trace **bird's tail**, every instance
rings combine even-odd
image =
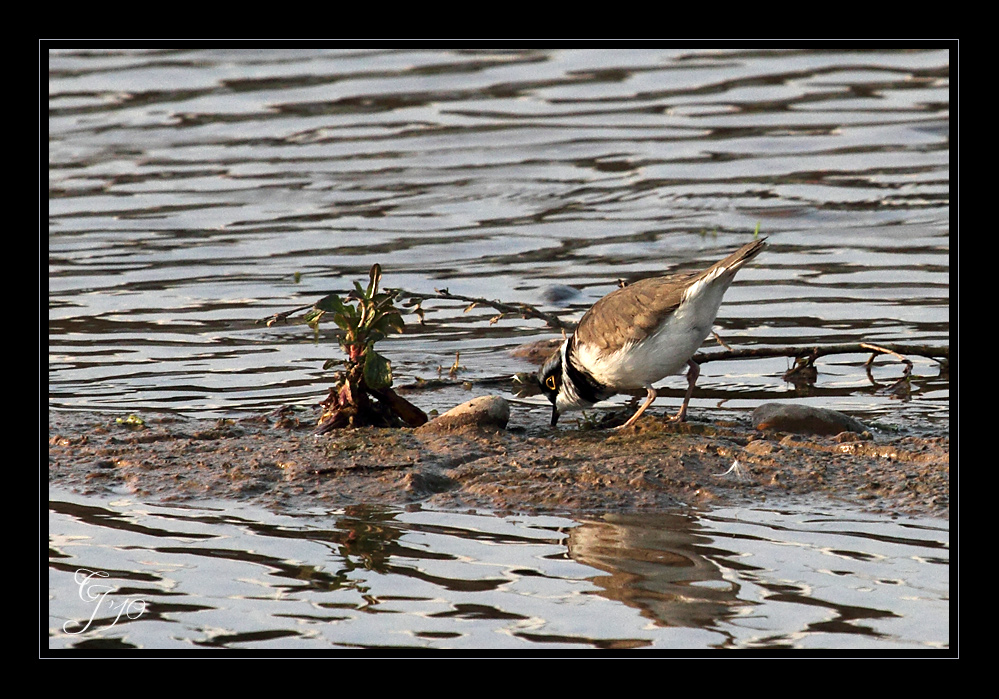
[[[735,274],[738,270],[762,251],[766,244],[766,238],[760,238],[744,245],[727,257],[711,266],[699,275],[700,278],[713,278],[725,274],[731,276]]]

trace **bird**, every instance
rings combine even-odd
[[[536,376],[542,392],[552,403],[551,427],[556,427],[560,414],[570,410],[582,410],[623,391],[646,389],[646,400],[619,429],[632,426],[658,396],[653,384],[688,367],[688,386],[680,410],[666,422],[681,422],[686,419],[687,407],[700,371],[692,357],[710,333],[725,293],[739,270],[763,250],[766,239],[759,237],[701,272],[650,277],[615,290],[598,300],[583,316],[574,331],[546,361]]]

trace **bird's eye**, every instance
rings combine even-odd
[[[554,375],[546,377],[545,384],[550,390],[555,391],[556,389],[556,383]]]

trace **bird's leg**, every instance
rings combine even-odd
[[[654,388],[650,386],[647,389],[647,396],[646,400],[632,417],[625,423],[617,428],[615,429],[624,429],[634,424],[635,422],[655,399],[657,394]]]
[[[696,381],[699,376],[699,365],[691,359],[687,361],[689,369],[687,373],[688,388],[681,406],[677,414],[671,417],[666,419],[666,422],[681,422],[685,421],[688,404],[692,394]]]

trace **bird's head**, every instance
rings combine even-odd
[[[551,426],[555,427],[559,418],[558,397],[562,391],[563,379],[563,345],[554,352],[545,363],[537,376],[542,393],[553,403]]]

